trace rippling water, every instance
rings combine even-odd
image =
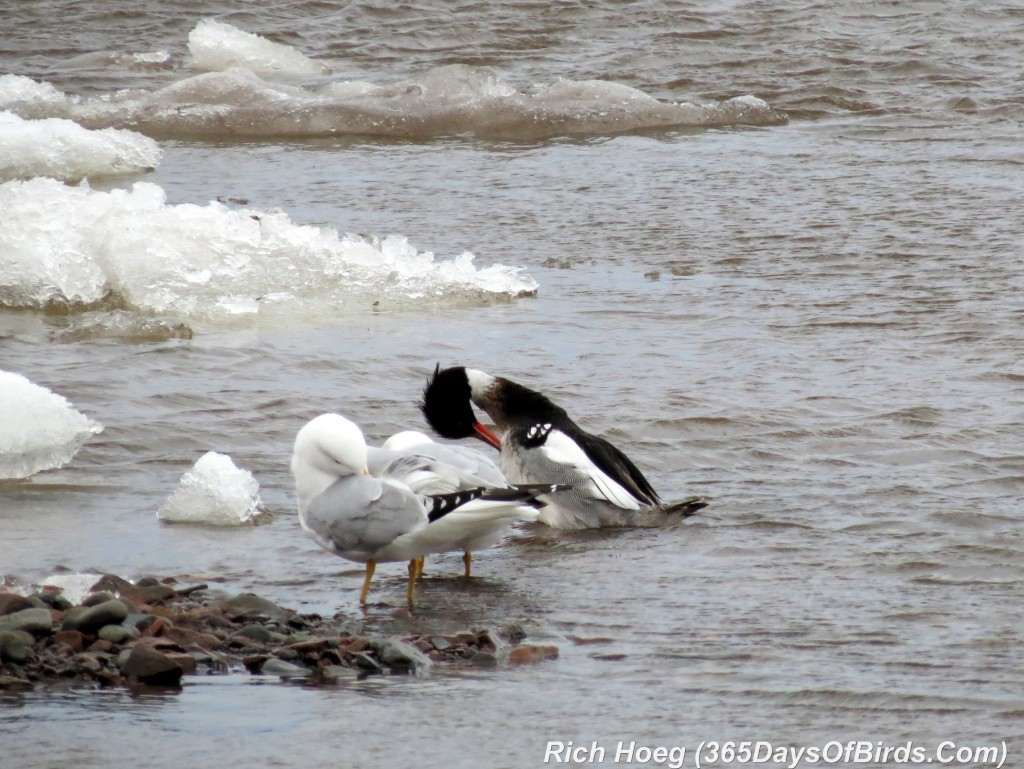
[[[750,93],[789,115],[788,124],[495,140],[453,136],[410,142],[367,138],[162,141],[163,162],[146,176],[93,182],[96,189],[153,181],[175,205],[241,196],[257,209],[283,208],[296,223],[376,235],[402,233],[422,249],[524,267],[540,286],[537,297],[424,306],[391,312],[259,318],[238,326],[195,323],[191,341],[60,340],[73,316],[0,311],[0,365],[59,393],[106,427],[66,468],[0,487],[0,570],[27,582],[64,567],[141,574],[220,573],[231,591],[252,590],[299,609],[354,612],[361,570],[314,548],[295,521],[287,460],[297,427],[323,409],[347,412],[376,440],[420,422],[414,402],[433,363],[474,365],[546,391],[587,427],[623,446],[666,498],[707,493],[714,504],[677,529],[544,536],[532,530],[478,560],[478,579],[464,585],[457,554],[432,559],[415,618],[393,619],[391,607],[371,608],[366,624],[377,630],[431,632],[518,622],[560,645],[562,657],[537,668],[373,681],[313,692],[249,677],[192,680],[175,696],[133,697],[119,693],[34,694],[3,704],[3,753],[24,769],[63,765],[106,766],[141,752],[155,768],[188,765],[513,767],[541,765],[548,739],[693,746],[710,739],[765,740],[796,746],[850,740],[983,745],[1007,739],[1013,766],[1024,747],[1021,496],[1024,485],[1024,270],[1021,266],[1023,12],[1011,3],[786,3],[373,4],[205,2],[190,13],[154,3],[31,3],[7,10],[0,68],[84,96],[178,81],[188,32],[206,15],[267,36],[328,64],[338,77],[389,84],[452,62],[493,68],[518,87],[562,78],[623,83],[660,99],[711,103]],[[271,523],[234,531],[159,525],[154,513],[198,455],[212,448],[256,474]],[[403,568],[378,569],[377,598],[397,607],[404,598]],[[95,53],[169,52],[168,68],[125,67]],[[569,636],[612,640],[576,646]]]

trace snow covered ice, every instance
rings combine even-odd
[[[242,67],[261,75],[306,76],[329,74],[330,68],[311,59],[292,47],[270,41],[262,36],[243,31],[229,24],[205,18],[189,33],[188,42],[192,68],[204,70],[224,70],[234,67]]]
[[[0,112],[0,181],[46,176],[72,182],[84,178],[139,173],[159,166],[162,152],[154,140],[132,131],[112,128],[89,130],[67,119],[53,118],[26,120],[10,112]]]
[[[86,186],[70,187],[50,178],[0,183],[0,307],[43,310],[53,305],[74,310],[99,309],[110,303],[151,315],[165,314],[184,320],[224,321],[268,312],[314,316],[440,302],[459,302],[533,294],[538,283],[518,269],[499,265],[476,269],[468,252],[450,260],[437,260],[431,252],[420,252],[400,235],[381,240],[339,235],[333,229],[294,224],[284,212],[229,208],[221,203],[168,205],[162,188],[151,183],[137,182],[129,190],[95,191]]]
[[[221,526],[235,526],[251,522],[260,514],[262,504],[258,493],[259,485],[249,471],[237,467],[229,456],[211,451],[205,454],[182,476],[179,486],[158,510],[157,516],[160,520],[171,522],[202,523]]]
[[[16,373],[0,371],[0,421],[4,426],[0,433],[0,479],[23,479],[42,471],[61,467],[68,463],[86,440],[104,429],[101,425],[80,413],[64,398]]]

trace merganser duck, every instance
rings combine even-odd
[[[499,466],[510,484],[544,482],[570,485],[572,489],[544,495],[545,505],[537,520],[557,529],[579,529],[603,527],[653,527],[673,524],[707,506],[708,501],[698,496],[666,505],[635,464],[610,442],[579,427],[564,410],[542,394],[510,380],[470,368],[454,367],[442,370],[438,364],[424,391],[420,408],[431,427],[444,438],[476,437],[500,450]],[[499,438],[476,418],[471,403],[486,411],[503,437]]]

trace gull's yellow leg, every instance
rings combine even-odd
[[[376,563],[374,560],[368,560],[366,564],[364,583],[360,595],[360,604],[366,605],[367,597],[373,575],[375,571]]]
[[[425,556],[421,556],[420,558],[416,559],[417,568],[416,577],[418,579],[422,577],[424,570],[425,560]]]
[[[464,551],[463,560],[465,568],[464,573],[465,578],[469,579],[471,575],[472,554],[468,551]]]
[[[415,583],[418,573],[418,559],[413,559],[409,561],[408,570],[409,577],[407,591],[407,600],[409,605],[412,606],[414,602],[414,593]]]

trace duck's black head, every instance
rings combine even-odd
[[[438,363],[432,376],[428,381],[419,405],[426,420],[433,430],[444,438],[453,439],[476,437],[500,450],[500,440],[478,421],[471,404],[471,388],[465,367],[453,367],[441,370]]]

